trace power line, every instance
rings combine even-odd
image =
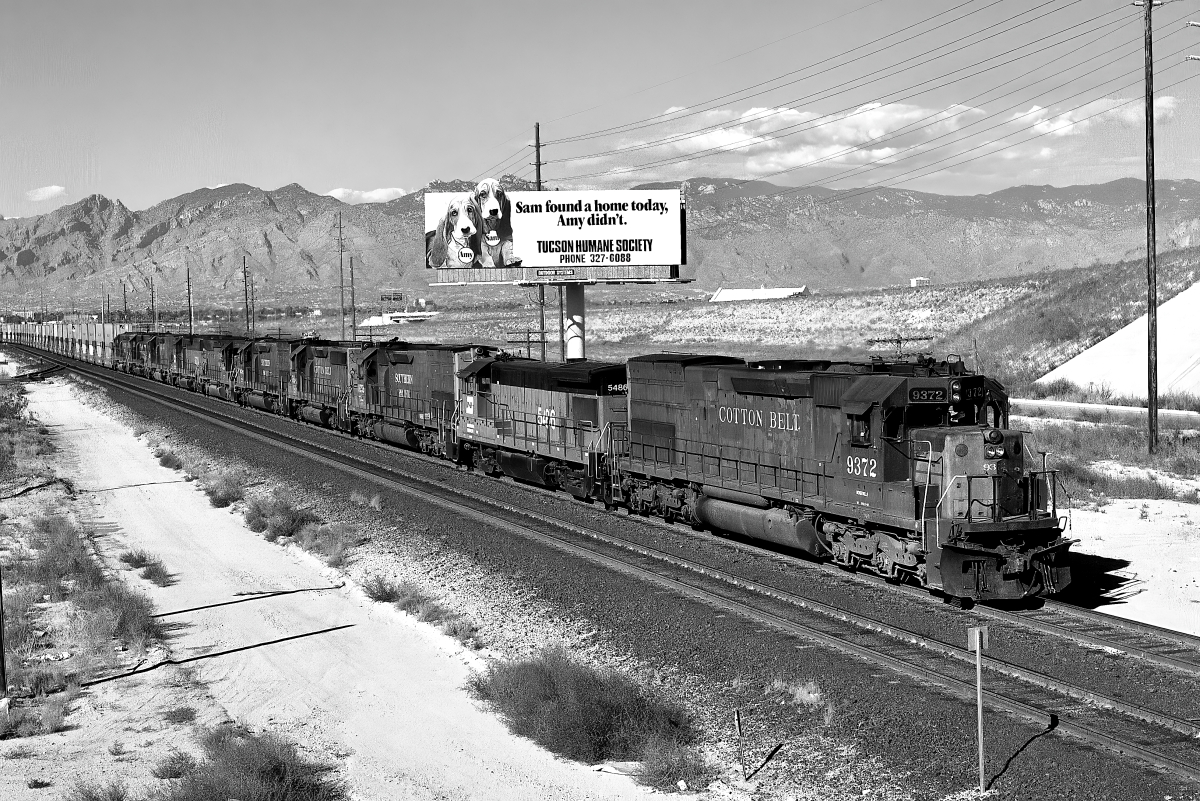
[[[665,119],[666,115],[660,115],[584,134],[551,141],[546,144],[562,144],[609,136],[619,133],[625,133],[667,123],[672,123],[682,119],[711,111],[713,108],[697,108],[687,107],[687,113]],[[717,103],[748,91],[782,79],[836,59],[929,21],[941,15],[939,14],[857,47],[807,66],[700,103],[703,106]],[[911,42],[920,36],[930,33],[935,29],[930,29],[914,36],[888,45],[839,64],[835,64],[809,75],[757,92],[736,98],[735,102],[757,97],[780,88],[835,70],[839,70],[850,64],[876,55],[894,47]],[[976,31],[970,34],[940,45],[914,57],[896,63],[901,64],[978,35],[981,31]],[[1046,0],[1043,4],[981,29],[987,30],[998,26],[1043,7],[1052,4],[1055,0]],[[980,12],[999,4],[1003,0],[994,0],[988,5],[965,14],[945,24],[952,24]],[[969,4],[975,0],[968,0],[941,14],[948,13]],[[866,74],[872,75],[891,67],[886,67]],[[1072,0],[1065,8],[1084,0]],[[867,76],[860,76],[851,81]]]
[[[683,155],[666,158],[622,168],[614,168],[599,172],[570,176],[575,180],[584,178],[616,175],[646,169],[651,167],[666,166],[691,160],[708,155],[735,152],[747,143],[757,144],[761,142],[775,141],[831,124],[843,121],[861,113],[866,113],[872,109],[868,109],[843,116],[836,116],[845,112],[844,108],[841,112],[837,112],[773,131],[763,135],[738,142]],[[792,171],[815,164],[836,159],[875,144],[895,138],[904,133],[906,128],[910,133],[919,128],[921,122],[943,116],[944,110],[938,110],[920,119],[868,141],[829,155],[815,161],[769,174],[757,177],[758,180]],[[1026,76],[1042,68],[1045,65],[1038,65],[1023,73],[954,104],[950,107],[963,106]],[[900,102],[957,82],[966,78],[959,78],[909,95],[894,99],[888,102],[895,103]],[[999,99],[1043,82],[1047,78],[1039,78],[1020,87],[1000,95],[992,99]],[[966,77],[974,77],[988,71],[1011,63],[1027,56],[1022,56],[992,67],[986,68]],[[1101,57],[1107,54],[1103,54],[1090,57],[1076,67]],[[1121,56],[1106,63],[1102,67],[1111,65],[1125,56]],[[1118,20],[1100,27],[1104,28],[1126,20]],[[780,133],[793,128],[799,128],[791,133],[784,135]],[[1109,34],[1105,33],[1092,41],[1098,41]],[[1015,104],[1011,108],[1030,101],[1026,100]],[[978,62],[967,67],[968,69],[984,62]],[[943,122],[949,118],[943,118],[932,124]],[[1060,88],[1066,83],[1058,85],[1049,91]],[[1072,37],[1064,42],[1068,42],[1077,37]],[[1035,97],[1048,93],[1042,92]],[[816,120],[826,120],[823,122],[816,122]],[[1087,35],[1087,31],[1079,36]]]
[[[1007,145],[910,178],[898,179],[910,174],[926,170],[938,164],[958,158],[966,154],[1003,141],[1003,138],[997,138],[939,160],[874,183],[848,190],[841,190],[847,193],[838,195],[819,201],[814,201],[813,206],[824,206],[846,201],[880,188],[890,188],[955,167],[970,163],[1028,143],[1054,133],[1056,129],[1050,129],[1018,142]],[[1070,123],[1074,125],[1093,119],[1142,100],[1142,98],[1133,98]],[[810,187],[794,187],[780,192],[759,196],[759,199],[769,199],[810,189]],[[1192,75],[1163,87],[1160,92],[1182,84],[1200,76]],[[719,227],[724,221],[707,226],[689,229],[689,233],[697,233]],[[1084,103],[1064,113],[1081,108],[1089,103]],[[1137,84],[1120,87],[1124,89]],[[1169,55],[1177,55],[1181,50]]]
[[[701,72],[711,67],[728,62],[799,35],[806,33],[843,18],[865,10],[884,1],[874,0],[854,10],[747,50],[692,71],[674,77],[615,98],[611,98],[595,105],[551,119],[550,123],[573,117],[596,109],[613,102],[631,97]],[[489,151],[494,150],[525,134],[527,129],[524,129],[485,150]]]
[[[547,161],[546,164],[564,163],[609,155],[619,155],[671,144],[674,144],[709,133],[736,128],[780,113],[774,111],[754,117],[740,118],[734,122],[716,124],[699,129],[628,147],[596,152],[580,156],[576,156]],[[990,61],[1029,47],[1047,39],[1053,38],[1081,26],[1087,25],[1097,20],[1116,12],[1121,9],[1112,9],[1083,22],[1072,25],[1048,35],[965,66],[958,69],[886,94],[885,97],[914,89],[954,74],[980,66]],[[1034,53],[1029,53],[986,68],[965,76],[930,87],[919,92],[895,99],[889,102],[898,102],[974,77],[1029,57],[1039,55],[1045,50]],[[781,132],[807,125],[802,131],[847,118],[839,116],[860,107],[862,103],[856,103],[815,119],[828,119],[827,123],[817,123],[813,120],[807,120],[769,132],[772,138],[780,138],[775,135]],[[1127,20],[1119,19],[1100,26],[1092,31],[1086,31],[1059,42],[1048,45],[1046,49],[1060,46],[1097,30],[1120,24]],[[783,105],[790,105],[813,99],[825,99],[847,93],[853,89],[858,89],[868,84],[861,85],[830,94],[825,97],[817,97],[820,93],[799,98],[789,101]],[[710,152],[720,150],[736,150],[739,143],[734,143],[687,155],[688,159]],[[746,139],[741,142],[752,142],[769,135],[764,134],[759,136]],[[1088,44],[1089,45],[1109,34],[1105,34]]]

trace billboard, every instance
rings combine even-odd
[[[426,267],[437,271],[437,283],[549,283],[607,281],[647,282],[678,279],[678,266],[686,263],[685,210],[679,190],[578,190],[545,192],[527,191],[506,192],[495,179],[481,182],[473,192],[425,194]]]

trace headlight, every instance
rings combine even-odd
[[[1003,433],[998,429],[988,429],[984,435],[985,441],[995,444],[1000,444],[1003,440]]]
[[[987,445],[985,449],[985,457],[990,459],[991,458],[996,458],[996,447],[991,445]]]
[[[960,391],[962,386],[961,381],[957,380],[953,380],[950,385],[951,391],[956,393]]]
[[[1001,445],[995,447],[995,458],[1004,458],[1006,454],[1005,448]]]

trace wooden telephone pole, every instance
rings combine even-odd
[[[340,212],[338,214],[338,237],[339,271],[340,303],[341,334],[340,339],[345,340],[346,327],[345,324],[345,277],[343,263],[343,255],[345,251],[343,241],[342,216]]]
[[[547,349],[545,315],[545,284],[538,284],[540,344],[541,359],[544,363],[547,359]],[[540,123],[535,123],[535,186],[537,191],[542,191],[541,167],[542,163],[540,152]]]
[[[245,309],[245,322],[247,334],[251,331],[250,285],[247,261],[247,256],[243,255],[243,262],[244,299]]]
[[[1156,452],[1159,443],[1158,424],[1157,330],[1156,245],[1154,146],[1153,50],[1152,12],[1155,5],[1161,5],[1160,0],[1143,0],[1136,4],[1144,7],[1145,106],[1146,171],[1147,322],[1148,418],[1148,449],[1150,453]]]

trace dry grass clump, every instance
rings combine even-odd
[[[186,752],[175,751],[158,762],[151,770],[152,775],[160,779],[180,779],[194,771],[197,765],[196,759]]]
[[[129,794],[127,787],[119,781],[115,781],[101,785],[92,785],[81,781],[73,786],[64,797],[64,801],[127,801]]]
[[[51,601],[63,601],[68,592],[87,592],[102,586],[106,579],[102,569],[92,557],[91,550],[83,533],[65,516],[51,514],[34,518],[31,544],[37,553],[35,557],[17,562],[11,568],[17,581],[34,585],[40,589],[42,595],[49,595]]]
[[[363,583],[363,591],[370,599],[378,602],[393,603],[400,598],[400,585],[396,582],[387,579],[380,575],[374,575]]]
[[[268,541],[273,542],[282,537],[295,536],[306,524],[319,522],[319,518],[310,510],[293,505],[282,490],[278,490],[266,498],[255,498],[248,503],[244,516],[247,526],[256,533],[262,533]]]
[[[376,493],[369,497],[359,491],[355,490],[351,492],[350,498],[351,502],[357,505],[371,508],[376,511],[382,511],[383,506],[381,494]]]
[[[246,486],[248,485],[248,478],[244,472],[232,469],[220,469],[205,475],[204,482],[204,491],[209,498],[211,505],[217,508],[224,508],[244,498]]]
[[[140,569],[145,567],[153,562],[157,561],[156,557],[144,549],[123,551],[118,557],[119,561],[126,565],[132,569]]]
[[[161,465],[169,469],[176,470],[182,469],[184,465],[183,459],[172,451],[163,447],[159,447],[153,452]]]
[[[295,535],[295,542],[305,550],[323,555],[327,564],[334,567],[344,564],[346,552],[349,548],[360,544],[363,540],[353,527],[343,523],[323,523],[308,522]]]
[[[559,756],[588,763],[610,760],[639,760],[645,763],[641,781],[670,789],[686,773],[690,784],[699,785],[706,770],[700,757],[690,748],[695,736],[682,709],[646,694],[633,681],[613,671],[600,671],[575,660],[563,649],[549,649],[530,659],[492,665],[487,671],[472,678],[468,687],[474,697],[492,703],[514,733],[531,739]]]
[[[401,582],[395,586],[396,597],[393,602],[399,610],[411,614],[416,614],[419,608],[433,599],[418,586],[410,582]]]
[[[187,706],[171,708],[163,713],[163,719],[167,722],[173,724],[184,724],[194,722],[196,718],[197,712],[193,707]]]
[[[162,562],[158,560],[154,561],[144,566],[139,573],[140,577],[149,581],[161,587],[167,587],[173,585],[176,581],[175,577],[167,570]]]
[[[331,767],[310,762],[298,754],[294,746],[274,734],[255,735],[236,729],[218,729],[203,737],[203,757],[199,762],[185,754],[173,754],[155,766],[155,776],[173,779],[170,783],[153,791],[147,801],[212,801],[216,799],[238,799],[242,801],[343,801],[349,797],[345,786],[328,776]],[[93,801],[89,798],[69,798],[68,801]]]

